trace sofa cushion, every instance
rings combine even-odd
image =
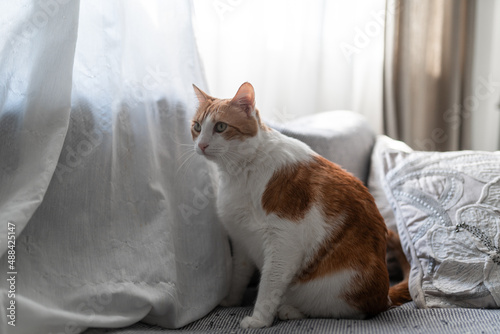
[[[413,151],[410,147],[403,142],[395,140],[384,135],[378,135],[372,153],[370,170],[368,182],[368,187],[371,193],[374,197],[378,208],[385,221],[388,228],[396,232],[397,232],[397,227],[396,220],[394,213],[385,193],[384,186],[385,174],[391,166],[387,166],[383,156],[386,151],[403,152],[409,153]],[[399,162],[395,160],[394,163]]]
[[[337,110],[339,111],[330,111],[299,118],[285,123],[275,123],[266,121],[270,126],[286,135],[297,139],[303,141],[319,154],[331,161],[336,163],[360,179],[365,185],[367,181],[370,162],[370,156],[375,140],[375,134],[366,120],[363,116],[351,111]]]
[[[432,152],[405,152],[394,149],[388,149],[380,153],[384,163],[383,172],[385,193],[393,208],[404,251],[411,264],[410,283],[410,292],[418,307],[470,307],[493,308],[500,307],[500,152],[492,153],[467,151],[442,153]]]

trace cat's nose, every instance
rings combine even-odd
[[[198,144],[199,147],[202,151],[204,153],[206,148],[210,145],[209,144],[201,143]]]

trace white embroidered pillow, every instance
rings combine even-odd
[[[385,176],[384,188],[389,201],[393,207],[404,251],[411,264],[410,283],[410,292],[418,307],[469,307],[496,308],[500,307],[500,152],[493,153],[468,151],[441,153],[433,152],[396,152],[392,150],[384,152]]]
[[[385,152],[391,151],[398,152],[405,152],[409,153],[413,150],[405,143],[393,139],[384,135],[377,135],[375,144],[372,150],[371,159],[371,163],[368,181],[368,187],[370,192],[374,198],[379,211],[383,217],[388,229],[397,232],[397,228],[396,219],[394,215],[393,210],[388,200],[384,190],[385,176],[387,169],[392,167],[392,165],[386,165],[384,160]],[[402,276],[401,269],[397,259],[396,253],[392,250],[388,248],[387,257],[387,263],[389,274],[391,280],[401,280]],[[395,165],[399,161],[394,161]]]

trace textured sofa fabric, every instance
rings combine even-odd
[[[325,158],[336,163],[360,179],[366,185],[370,166],[370,156],[375,140],[375,134],[363,116],[349,111],[338,110],[338,111],[325,112],[304,117],[282,124],[270,124],[270,126],[288,136],[295,138],[304,142]]]
[[[89,329],[84,334],[144,334],[181,332],[186,333],[244,333],[248,332],[269,333],[460,333],[498,333],[500,326],[500,310],[491,310],[460,308],[434,309],[419,309],[413,301],[402,306],[391,309],[368,320],[327,319],[305,319],[289,321],[275,321],[272,327],[258,330],[244,330],[239,327],[240,321],[247,315],[251,314],[256,292],[256,288],[249,288],[243,306],[229,308],[217,307],[205,317],[177,330],[171,330],[147,324],[137,323],[127,328],[115,329]],[[366,184],[370,168],[371,154],[375,141],[375,136],[366,121],[360,116],[351,112],[337,111],[311,116],[283,124],[269,124],[274,128],[290,136],[305,142],[328,159],[337,163],[358,177]]]
[[[307,319],[288,321],[280,321],[276,320],[272,327],[258,330],[244,330],[239,327],[239,323],[243,317],[251,314],[252,306],[229,308],[218,307],[207,316],[178,330],[169,330],[141,323],[122,329],[90,329],[84,334],[117,334],[204,333],[277,333],[289,334],[298,333],[378,333],[382,334],[417,333],[498,333],[500,326],[500,311],[496,310],[466,309],[417,309],[413,302],[388,311],[368,320],[324,319]]]

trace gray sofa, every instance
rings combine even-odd
[[[477,301],[474,296],[461,290],[454,294],[446,292],[444,288],[440,290],[432,286],[433,268],[422,277],[418,277],[422,258],[410,240],[416,241],[410,229],[404,247],[412,266],[412,276],[411,293],[418,300],[389,310],[371,319],[365,320],[325,319],[308,319],[289,321],[276,320],[272,327],[259,330],[244,330],[239,327],[239,323],[244,316],[251,314],[256,292],[255,286],[249,288],[243,306],[229,308],[217,307],[204,317],[177,330],[165,329],[151,324],[137,323],[129,327],[116,329],[90,328],[84,334],[112,333],[117,334],[139,334],[180,332],[187,333],[240,333],[249,331],[267,333],[425,333],[500,333],[500,312],[492,301],[485,307],[473,302],[465,303],[466,297]],[[271,124],[275,129],[305,142],[322,155],[339,164],[362,180],[366,185],[373,172],[373,149],[378,139],[362,116],[346,111],[335,111],[307,117],[283,124]],[[481,298],[485,299],[485,292],[497,289],[499,283],[490,282],[486,285],[480,282],[471,291],[475,293],[481,292]],[[398,205],[397,199],[389,200],[395,209]],[[391,211],[392,219],[403,217]],[[440,297],[441,305],[431,304]],[[439,269],[439,260],[435,266]]]

